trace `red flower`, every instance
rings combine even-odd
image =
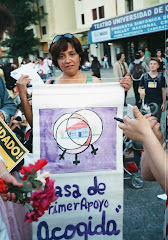
[[[35,186],[39,184],[36,183],[37,179],[37,174],[33,174],[35,173],[47,164],[47,163],[46,159],[39,159],[35,164],[31,164],[30,163],[28,167],[22,166],[20,171],[19,172],[24,175],[23,179],[26,180],[28,177],[28,181],[24,183],[23,187],[21,188],[13,188],[13,186],[9,185],[9,190],[5,185],[3,179],[0,179],[0,192],[13,192],[17,195],[18,193],[18,198],[20,202],[21,203],[28,206],[29,211],[25,216],[25,217],[24,221],[28,221],[30,223],[34,221],[38,221],[36,220],[43,215],[46,210],[48,210],[48,209],[52,202],[56,201],[58,197],[55,194],[56,188],[55,190],[54,184],[55,180],[52,180],[48,177],[45,179],[46,183],[44,187],[41,183],[40,188],[40,189]],[[32,175],[29,177],[30,173]]]
[[[43,211],[39,210],[34,210],[30,212],[27,212],[24,219],[24,222],[27,221],[30,223],[34,221],[37,221],[38,218],[44,215],[44,211],[42,210]]]
[[[4,185],[4,180],[0,178],[0,193],[6,193],[8,191],[8,187]]]
[[[52,202],[56,201],[58,197],[55,195],[55,191],[54,184],[55,181],[50,179],[51,178],[47,178],[46,181],[46,188],[43,190],[41,189],[32,193],[31,195],[30,202],[31,202],[34,209],[44,210],[48,210],[48,209]]]
[[[30,164],[27,166],[21,166],[21,170],[19,172],[23,175],[24,175],[23,180],[26,180],[27,178],[27,176],[25,174],[27,173],[31,174],[32,170],[35,169],[35,173],[36,172],[41,169],[48,163],[46,159],[41,159],[37,161],[36,160],[35,164]]]

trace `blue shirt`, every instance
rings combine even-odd
[[[2,78],[0,76],[0,110],[3,114],[5,119],[5,122],[9,122],[12,116],[14,116],[16,112],[17,108],[13,100],[9,95],[7,91],[6,87]]]

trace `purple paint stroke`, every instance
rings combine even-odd
[[[117,108],[86,108],[95,112],[101,119],[103,123],[103,130],[102,134],[98,140],[93,144],[95,148],[98,148],[97,155],[91,154],[92,149],[90,145],[84,152],[78,154],[78,159],[81,162],[77,166],[72,163],[75,159],[75,155],[71,154],[65,153],[64,160],[59,160],[59,154],[62,154],[62,150],[58,147],[56,142],[53,136],[53,128],[54,124],[63,114],[68,113],[72,113],[81,109],[76,109],[62,108],[60,109],[39,109],[40,121],[40,144],[41,148],[40,157],[42,158],[46,158],[48,162],[44,169],[53,173],[63,173],[85,171],[110,170],[116,170],[116,129],[117,125],[114,119],[117,113]]]

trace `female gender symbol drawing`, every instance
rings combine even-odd
[[[54,138],[56,141],[58,146],[63,152],[60,156],[59,160],[60,159],[64,159],[64,154],[67,153],[71,154],[75,154],[75,161],[72,162],[77,165],[77,164],[81,162],[77,159],[77,154],[78,154],[84,151],[85,151],[90,145],[92,149],[91,153],[95,155],[98,150],[98,148],[95,149],[93,145],[100,137],[102,133],[103,129],[103,126],[102,121],[100,118],[94,111],[85,109],[86,110],[80,110],[73,113],[64,114],[55,122],[53,130],[53,134]]]

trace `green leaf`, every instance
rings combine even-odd
[[[42,182],[38,180],[32,180],[31,183],[32,183],[32,187],[35,188],[42,186]]]
[[[32,186],[30,185],[28,181],[24,181],[23,184],[24,184],[23,187],[20,188],[16,186],[14,186],[11,184],[9,184],[9,187],[8,192],[15,193],[15,194],[19,192],[20,193],[25,193],[32,192]]]

